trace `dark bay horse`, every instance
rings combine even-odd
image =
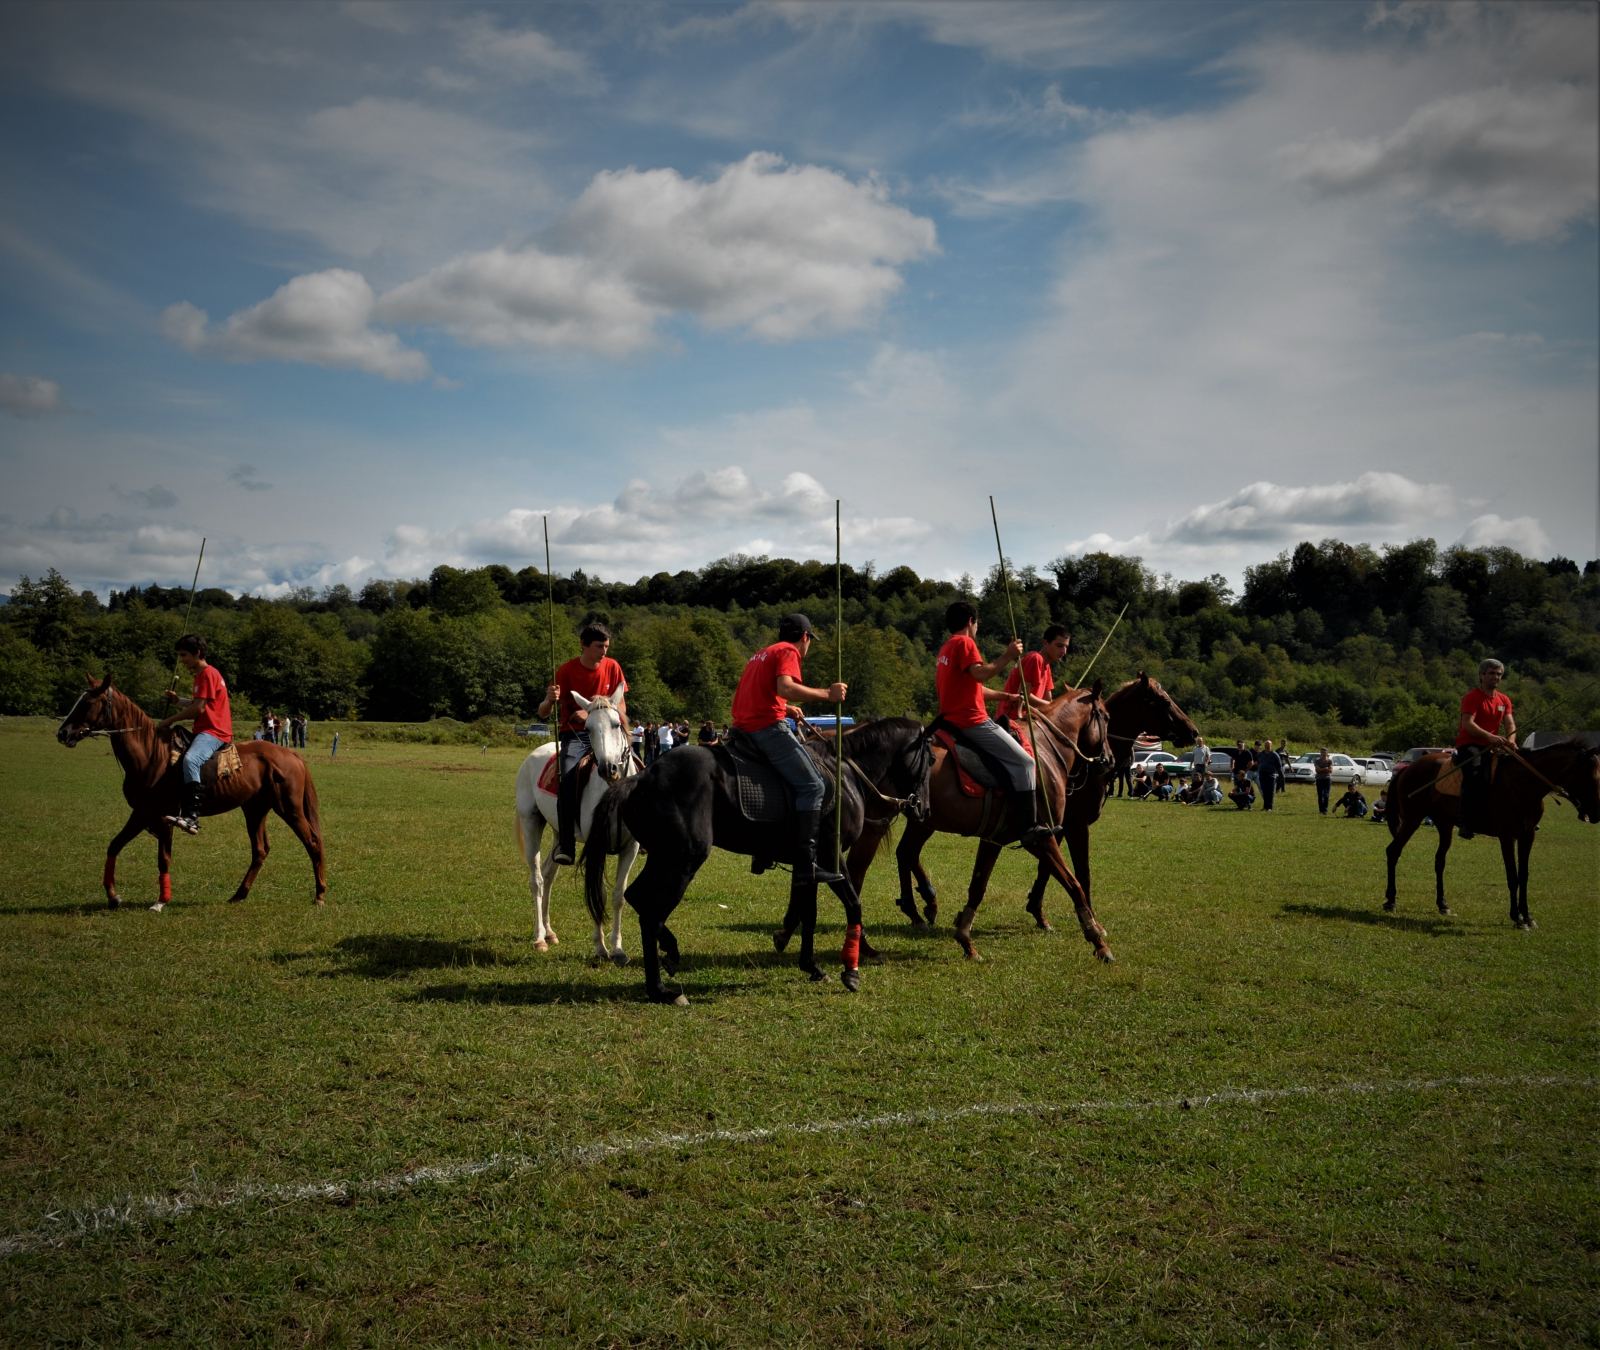
[[[793,861],[793,821],[752,822],[740,810],[735,775],[726,752],[686,746],[660,758],[644,773],[612,786],[596,807],[584,852],[585,896],[591,915],[604,912],[605,854],[618,848],[620,825],[646,852],[646,865],[626,889],[626,899],[639,915],[647,994],[652,1002],[687,1004],[684,994],[673,995],[661,983],[660,966],[675,974],[680,961],[679,944],[665,923],[714,847],[780,863]],[[923,724],[903,717],[868,724],[849,740],[843,784],[842,843],[846,849],[855,843],[867,819],[926,811],[932,758]],[[860,903],[847,878],[831,886],[845,908],[847,932],[842,980],[851,991],[859,988]],[[815,979],[827,978],[814,961],[815,886],[800,898],[791,893],[785,925],[802,929],[799,965]],[[813,741],[805,743],[829,787],[817,865],[832,865],[834,765],[831,742]],[[878,784],[887,784],[900,800],[885,797]]]
[[[123,795],[132,809],[131,817],[109,844],[102,880],[111,909],[122,903],[115,884],[116,859],[124,847],[145,830],[157,838],[160,903],[171,899],[170,865],[173,829],[163,818],[178,811],[180,768],[171,764],[172,730],[157,731],[155,724],[130,698],[114,688],[109,676],[101,683],[93,680],[58,729],[57,739],[69,748],[94,735],[109,735],[116,759],[124,772]],[[276,810],[300,839],[310,856],[315,876],[315,904],[323,905],[326,888],[324,857],[316,792],[307,763],[289,750],[266,742],[248,741],[237,744],[241,768],[218,785],[208,784],[200,814],[211,817],[242,808],[251,846],[251,865],[230,900],[245,900],[270,850],[264,823],[269,812]]]
[[[1104,700],[1110,721],[1111,765],[1096,766],[1096,790],[1069,795],[1061,821],[1074,872],[1092,906],[1089,840],[1089,829],[1100,817],[1114,777],[1131,762],[1138,736],[1152,733],[1180,748],[1193,745],[1200,731],[1159,683],[1140,671],[1136,679],[1123,685]],[[1042,923],[1042,903],[1050,874],[1042,861],[1029,896],[1028,910]]]
[[[1498,751],[1491,788],[1479,807],[1475,833],[1499,838],[1510,899],[1510,919],[1519,930],[1535,927],[1528,913],[1527,892],[1530,854],[1543,813],[1545,796],[1556,790],[1574,804],[1582,821],[1600,824],[1600,749],[1568,742],[1510,755]],[[1385,912],[1396,908],[1396,866],[1405,846],[1428,817],[1438,830],[1439,842],[1435,857],[1436,903],[1440,914],[1449,914],[1444,888],[1445,862],[1460,815],[1460,773],[1452,772],[1452,755],[1438,752],[1401,767],[1389,785],[1386,820],[1392,836],[1387,849],[1387,883]],[[1455,793],[1448,792],[1454,778]]]
[[[930,813],[927,819],[910,822],[896,850],[901,886],[899,906],[919,929],[923,923],[910,896],[913,878],[926,904],[928,925],[937,917],[937,895],[919,857],[927,841],[937,831],[980,837],[968,892],[968,902],[957,918],[954,935],[967,957],[976,958],[970,929],[1002,846],[1018,841],[1022,831],[1008,820],[985,822],[985,800],[964,794],[956,768],[942,747],[936,745],[930,784]],[[1093,690],[1067,690],[1051,703],[1049,713],[1036,713],[1042,747],[1036,760],[1057,825],[1064,803],[1088,791],[1099,791],[1093,765],[1108,753],[1109,715],[1096,686]],[[1067,867],[1055,839],[1049,837],[1030,849],[1039,859],[1040,875],[1056,878],[1071,897],[1083,934],[1101,960],[1114,960],[1083,889]],[[852,883],[859,888],[892,820],[885,820],[856,843],[847,861]],[[1050,928],[1043,915],[1042,895],[1029,906],[1041,928]],[[857,732],[846,733],[847,748]]]

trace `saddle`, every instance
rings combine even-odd
[[[537,784],[538,790],[552,797],[557,796],[559,790],[558,767],[559,761],[558,754],[551,756],[540,775]],[[575,788],[580,800],[589,778],[594,771],[595,761],[592,753],[585,753],[575,766],[571,772],[575,782]]]
[[[193,733],[189,728],[180,724],[176,724],[171,729],[171,743],[169,752],[168,765],[169,769],[177,766],[192,743]]]
[[[742,816],[753,822],[778,822],[790,817],[794,814],[793,789],[744,733],[734,729],[725,740],[708,748],[736,778],[736,796]]]
[[[209,759],[201,769],[201,786],[211,789],[217,788],[243,767],[238,748],[231,741]]]
[[[941,727],[935,729],[933,734],[936,742],[946,749],[956,766],[961,788],[964,794],[973,797],[982,797],[988,792],[1000,792],[1004,790],[977,752],[959,743],[948,729]],[[1023,745],[1032,754],[1031,748],[1024,740]]]
[[[1461,795],[1465,771],[1450,772],[1453,767],[1453,753],[1447,752],[1437,757],[1442,761],[1432,786],[1438,796],[1459,798]],[[1489,780],[1491,787],[1498,770],[1498,765],[1503,756],[1499,754],[1491,754],[1490,759],[1490,769]],[[1441,776],[1448,773],[1448,777]]]

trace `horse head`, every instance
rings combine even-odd
[[[1177,748],[1195,745],[1200,734],[1199,729],[1176,703],[1160,683],[1140,670],[1136,683],[1143,700],[1150,730],[1157,731]]]
[[[931,777],[933,762],[931,730],[923,726],[909,744],[906,754],[896,761],[896,769],[900,768],[903,759],[904,765],[907,806],[904,813],[919,824],[928,822],[932,811]]]
[[[1591,824],[1600,823],[1600,746],[1592,746],[1583,750],[1576,756],[1563,784],[1578,813],[1580,820]]]
[[[591,700],[574,691],[572,697],[579,707],[587,713],[586,728],[596,767],[606,782],[615,783],[626,776],[631,765],[631,738],[618,710],[623,701],[621,690],[611,695],[603,695]]]
[[[1104,771],[1114,767],[1115,757],[1110,728],[1110,712],[1103,698],[1103,679],[1097,677],[1090,690],[1079,696],[1078,702],[1087,704],[1087,714],[1078,733],[1077,742],[1080,754],[1092,767]]]
[[[117,716],[113,696],[117,694],[108,675],[101,681],[86,673],[87,686],[58,728],[56,737],[61,744],[73,749],[81,740],[116,729]]]

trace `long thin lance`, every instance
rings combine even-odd
[[[543,520],[547,584],[547,625],[551,670],[550,684],[555,684],[556,672],[553,610],[553,577],[551,566],[548,527],[548,515]],[[554,736],[556,769],[555,782],[559,791],[561,770],[560,720],[560,700],[559,695],[552,711],[556,723]]]
[[[184,625],[184,632],[188,633],[195,599],[199,571],[202,564],[206,540],[203,536],[191,587],[191,591],[188,603]],[[175,659],[172,677],[172,683],[175,689],[181,662]]]
[[[1076,681],[1064,687],[1074,688],[1082,687],[1082,682],[1102,654],[1121,621],[1131,601],[1126,603],[1097,651]]]
[[[842,775],[844,750],[843,702],[835,705],[835,741],[834,745],[836,774],[835,795],[835,870],[842,870]],[[841,502],[836,498],[836,682],[843,683],[843,630]]]
[[[989,497],[1001,575],[1006,595],[1012,641],[1018,637],[1007,569],[999,529],[993,495]],[[1017,668],[1020,697],[1031,741],[1037,758],[1040,742],[1035,730],[1030,690],[1019,659]],[[1038,790],[1042,793],[1049,825],[1053,827],[1056,823],[1050,796],[1046,775],[1036,770],[1036,783]]]

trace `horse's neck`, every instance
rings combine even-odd
[[[113,752],[127,775],[140,774],[147,770],[159,747],[159,738],[152,720],[118,689],[113,704],[113,715],[119,731],[111,737]]]

